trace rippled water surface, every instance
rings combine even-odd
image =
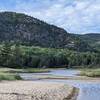
[[[95,80],[95,82],[91,82],[83,80],[82,81],[80,80],[61,80],[55,79],[57,80],[53,79],[46,80],[48,79],[44,80],[36,80],[38,81],[53,82],[58,82],[65,83],[71,85],[80,89],[80,90],[77,100],[100,100],[100,82],[96,82]],[[53,70],[53,71],[46,73],[41,73],[43,74],[39,73],[34,74],[37,75],[46,75],[47,73],[47,75],[66,76],[66,77],[69,76],[76,77],[76,75],[80,72],[77,70]],[[32,74],[28,73],[30,74],[21,74],[21,75],[24,79],[28,79],[35,80],[33,79],[32,79],[32,75],[35,75],[31,73]]]

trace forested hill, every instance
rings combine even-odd
[[[18,42],[25,45],[31,45],[44,47],[59,48],[66,48],[73,49],[79,51],[88,51],[92,50],[90,46],[77,37],[71,34],[70,34],[63,29],[55,26],[53,25],[48,24],[44,22],[30,16],[24,14],[12,12],[1,12],[0,15],[0,41],[1,43],[6,41],[13,42]]]
[[[100,33],[87,33],[89,34],[79,35],[77,36],[79,37],[84,41],[86,42],[94,48],[98,49],[99,51],[100,49]]]

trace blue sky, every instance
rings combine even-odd
[[[79,33],[79,34],[99,32],[100,34],[100,0],[0,0],[0,11],[11,11],[23,13],[30,15],[37,18],[45,21],[51,24],[53,24],[61,27],[65,29],[69,32],[74,33]]]

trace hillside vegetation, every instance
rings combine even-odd
[[[92,47],[100,51],[100,34],[98,33],[90,33],[88,34],[82,35],[78,35],[79,38],[86,42]]]
[[[57,48],[68,48],[72,50],[83,51],[93,51],[93,49],[86,43],[79,38],[74,36],[75,35],[70,34],[63,29],[53,25],[51,25],[37,19],[27,15],[13,12],[1,12],[0,15],[0,41],[1,43],[7,41],[5,42],[10,42],[14,43],[16,42],[25,45],[31,45],[44,47]]]

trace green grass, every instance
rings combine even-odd
[[[85,69],[81,70],[81,71],[80,75],[84,76],[93,77],[100,77],[100,68],[98,69]]]
[[[49,72],[50,70],[51,69],[47,69],[37,68],[31,68],[23,69],[19,69],[7,68],[0,68],[0,72],[4,72],[13,73],[38,73]]]
[[[46,69],[34,68],[20,69],[4,68],[0,68],[0,80],[21,80],[21,77],[17,74],[20,73],[36,73],[49,72],[49,69]]]
[[[10,73],[1,73],[0,71],[0,81],[3,80],[21,80],[21,77],[19,75]]]
[[[49,72],[51,70],[47,69],[35,68],[29,68],[24,70],[26,71],[24,72],[34,73],[38,73]]]

